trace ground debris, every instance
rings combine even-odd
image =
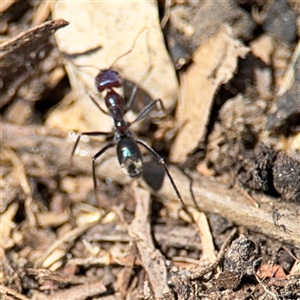
[[[53,46],[49,41],[50,36],[52,36],[55,31],[68,25],[68,23],[64,20],[57,20],[53,21],[49,21],[33,28],[6,42],[1,44],[1,50],[0,54],[1,62],[1,77],[2,83],[0,108],[8,104],[23,83],[27,80],[32,77],[40,62],[44,60],[49,54]]]
[[[164,1],[141,3],[83,3],[40,1],[5,1],[1,7],[1,75],[0,218],[0,298],[11,300],[46,299],[118,300],[123,299],[298,299],[300,294],[300,270],[299,201],[300,197],[299,70],[299,6],[293,1],[241,1],[225,0],[221,1]],[[94,131],[107,132],[112,130],[112,117],[97,109],[90,96],[104,109],[104,94],[96,92],[93,71],[114,66],[125,80],[124,107],[136,83],[138,87],[134,104],[125,116],[126,121],[133,122],[138,112],[154,99],[160,98],[167,109],[166,117],[154,110],[132,126],[132,135],[145,141],[163,157],[194,222],[182,208],[165,173],[143,152],[144,178],[134,181],[122,172],[114,149],[110,149],[98,158],[95,164],[97,188],[94,192],[91,159],[107,142],[106,137],[83,136],[71,162],[71,152],[79,132]],[[54,31],[60,42],[59,51],[52,36]],[[79,74],[73,77],[71,69]]]

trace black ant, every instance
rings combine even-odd
[[[104,99],[108,112],[105,111],[98,103],[90,93],[90,98],[99,109],[106,114],[110,115],[113,119],[114,123],[114,128],[112,132],[102,132],[98,131],[94,132],[86,132],[80,133],[74,145],[71,156],[72,158],[79,143],[80,139],[83,135],[90,136],[97,136],[104,135],[108,137],[113,137],[112,141],[108,143],[92,157],[93,180],[95,193],[97,188],[96,169],[95,161],[108,149],[116,145],[117,147],[117,155],[120,166],[126,174],[133,178],[137,178],[141,177],[143,164],[141,151],[138,146],[138,144],[142,146],[153,155],[156,160],[163,166],[166,173],[180,202],[187,213],[193,221],[193,218],[191,214],[188,210],[170,173],[162,157],[154,150],[142,140],[135,137],[130,128],[131,125],[143,119],[158,102],[163,113],[165,110],[161,99],[154,100],[147,104],[138,114],[136,118],[133,122],[129,122],[124,119],[124,116],[131,107],[137,91],[137,85],[133,88],[131,95],[127,103],[125,104],[124,98],[113,89],[123,86],[124,81],[120,74],[116,71],[112,69],[117,60],[129,53],[133,49],[131,49],[117,59],[110,68],[101,70],[95,78],[95,83],[97,90],[101,93],[106,92]]]

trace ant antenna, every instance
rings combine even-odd
[[[96,71],[101,71],[98,67],[91,65],[80,65],[73,63],[75,62],[70,61],[68,57],[66,57],[66,61],[72,65],[79,68],[90,68],[98,70]]]
[[[108,69],[113,69],[116,63],[122,58],[132,52],[135,46],[137,41],[140,36],[144,31],[149,30],[148,28],[142,28],[136,36],[132,44],[131,48],[121,55],[115,59],[111,65]],[[98,70],[96,71],[100,71],[102,70],[93,65],[78,65],[73,62],[70,63],[73,65],[79,68],[90,68]],[[63,57],[65,58],[67,62],[70,62],[70,56],[72,56],[65,53],[63,53]]]
[[[144,28],[139,31],[139,32],[136,36],[134,40],[130,49],[115,59],[115,60],[112,64],[109,69],[113,69],[115,64],[122,58],[127,55],[131,52],[132,52],[135,46],[137,41],[140,36],[144,31],[149,30],[148,28]]]

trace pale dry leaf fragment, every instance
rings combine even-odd
[[[76,101],[75,97],[75,93],[69,92],[55,108],[55,109],[51,111],[47,114],[46,125],[52,128],[57,128],[62,130],[65,132],[71,131],[80,132],[90,131],[90,127],[83,118],[82,114],[82,110],[80,106]]]
[[[267,34],[263,34],[265,35],[262,35],[258,38],[250,43],[250,47],[253,54],[257,57],[261,59],[265,64],[269,65],[271,64],[272,54],[276,45],[275,41],[273,37]]]
[[[56,227],[69,221],[70,217],[67,211],[60,212],[59,214],[56,212],[48,211],[50,212],[44,212],[37,214],[37,223],[42,227]]]
[[[57,248],[45,259],[42,265],[43,268],[49,268],[53,271],[54,271],[58,270],[61,266],[62,265],[62,261],[61,260],[65,257],[67,250],[67,248],[62,248],[64,249]]]
[[[60,237],[38,258],[35,262],[35,266],[37,267],[43,265],[45,261],[53,261],[52,256],[55,257],[56,255],[52,253],[54,252],[58,249],[66,252],[68,248],[68,245],[71,244],[81,235],[88,229],[95,225],[98,221],[96,222],[88,223],[81,226],[75,228],[70,231],[69,231]]]
[[[0,284],[0,293],[1,299],[14,299],[23,300],[27,300],[31,299],[27,297],[17,291],[15,291],[15,289],[8,287],[7,288],[4,284]],[[45,300],[41,298],[40,298],[39,300]],[[2,296],[3,294],[3,298]]]
[[[298,275],[299,277],[300,273],[300,261],[299,260],[295,261],[295,262],[290,272],[291,275]]]
[[[196,210],[192,210],[192,212],[193,216],[196,221],[200,233],[202,246],[203,247],[202,252],[202,257],[208,261],[209,263],[213,263],[214,262],[216,258],[215,251],[212,234],[209,225],[206,215],[206,214],[200,211]]]
[[[101,130],[106,131],[111,130],[112,123],[111,118],[98,110],[89,98],[87,91],[97,94],[94,84],[94,79],[98,72],[96,68],[79,68],[74,65],[94,66],[100,69],[109,68],[117,58],[132,48],[132,51],[117,61],[114,67],[125,78],[135,83],[142,88],[154,99],[161,98],[166,108],[169,109],[175,106],[177,98],[177,91],[178,85],[174,68],[170,58],[166,50],[158,16],[158,9],[156,3],[151,1],[128,2],[82,1],[73,2],[57,1],[53,7],[53,18],[64,18],[70,22],[70,26],[56,36],[58,46],[61,52],[69,55],[73,55],[72,60],[73,64],[69,64],[68,71],[72,87],[76,95],[76,105],[78,105],[87,124],[94,130],[100,126]]]
[[[206,129],[215,95],[221,85],[227,82],[232,78],[237,67],[239,57],[244,58],[250,49],[232,37],[232,28],[225,24],[218,32],[199,47],[194,54],[193,59],[193,64],[182,77],[181,84],[181,93],[176,115],[176,121],[180,129],[171,150],[171,160],[175,162],[180,162],[185,160],[188,154],[195,150],[201,141],[205,139]]]
[[[13,236],[12,238],[13,233],[13,229],[17,226],[13,220],[17,211],[19,207],[19,203],[12,203],[7,209],[6,211],[0,214],[0,243],[2,248],[4,249],[8,249],[14,246],[15,242]]]

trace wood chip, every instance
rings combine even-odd
[[[193,64],[181,78],[181,95],[176,114],[176,124],[180,130],[171,149],[171,160],[175,162],[181,162],[185,161],[188,155],[196,149],[200,142],[204,140],[206,133],[206,128],[209,118],[215,95],[221,85],[229,81],[234,75],[237,65],[239,57],[244,57],[248,53],[249,49],[236,39],[232,38],[232,30],[228,25],[224,25],[217,33],[199,47],[194,54],[193,59]]]
[[[10,40],[1,44],[0,58],[1,64],[1,75],[2,85],[0,96],[0,107],[7,104],[11,100],[18,88],[28,77],[41,60],[47,55],[52,47],[48,40],[51,35],[57,30],[68,25],[67,21],[61,19],[59,20],[49,21],[30,29]]]

